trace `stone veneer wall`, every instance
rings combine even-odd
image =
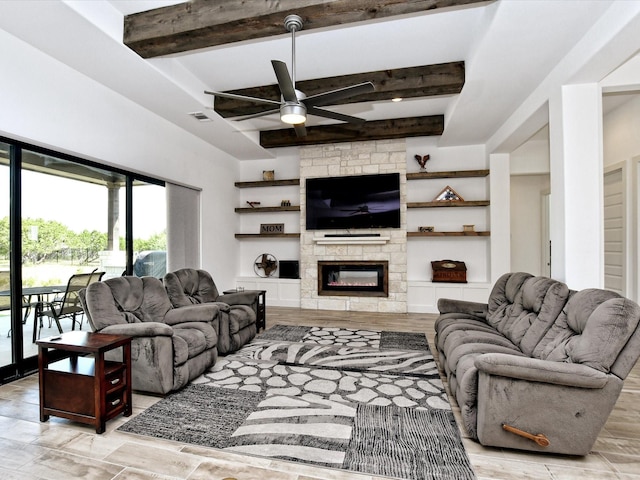
[[[301,253],[300,266],[301,288],[301,307],[311,309],[345,310],[375,312],[388,312],[407,313],[406,178],[406,143],[404,139],[392,140],[343,143],[300,147],[301,217]],[[322,236],[327,233],[345,233],[345,230],[306,231],[305,219],[306,215],[305,190],[306,178],[317,177],[387,173],[400,172],[401,214],[401,229],[382,229],[358,230],[358,232],[371,232],[390,237],[388,243],[381,245],[342,244],[336,245],[319,245],[314,242],[314,236]],[[389,297],[318,296],[317,264],[318,260],[387,260],[389,264]]]

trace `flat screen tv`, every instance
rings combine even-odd
[[[400,182],[399,173],[315,178],[307,178],[306,183],[306,230],[341,229],[394,228],[400,228]]]

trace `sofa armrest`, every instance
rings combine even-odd
[[[607,383],[608,379],[606,374],[585,365],[544,360],[501,353],[489,353],[478,356],[475,360],[475,367],[481,372],[493,375],[516,379],[581,388],[589,388],[596,389],[603,388]]]
[[[470,315],[482,319],[486,319],[488,310],[488,305],[482,303],[451,299],[443,298],[439,298],[437,305],[438,309],[441,314],[452,313],[456,313]]]
[[[99,331],[101,333],[105,333],[123,335],[127,335],[133,337],[173,336],[173,329],[168,325],[158,322],[141,322],[139,323],[117,324],[108,326]]]
[[[187,322],[213,322],[218,316],[220,312],[228,310],[228,305],[217,302],[208,303],[196,304],[174,308],[168,311],[167,312],[164,318],[164,322],[168,325],[174,325]]]
[[[243,305],[252,306],[257,303],[259,293],[255,291],[241,291],[239,292],[233,292],[224,294],[219,296],[216,300],[219,302],[223,302],[230,305]]]

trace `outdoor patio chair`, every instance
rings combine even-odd
[[[85,288],[90,284],[100,281],[105,273],[94,270],[93,272],[73,275],[69,278],[66,289],[62,297],[59,297],[50,302],[46,302],[46,309],[40,313],[40,322],[38,327],[38,321],[36,318],[34,328],[38,328],[38,338],[42,324],[42,317],[48,317],[57,325],[59,332],[63,331],[60,320],[64,318],[71,318],[71,329],[74,330],[77,322],[80,330],[82,327],[82,320],[84,311],[78,297],[78,291]]]
[[[35,303],[31,302],[31,298],[27,296],[22,296],[22,307],[24,310],[22,323],[25,324],[28,316],[31,310],[35,305]],[[0,291],[10,291],[10,271],[0,271]],[[11,295],[0,295],[0,311],[9,311],[11,308]],[[8,329],[7,338],[11,337],[11,329]]]

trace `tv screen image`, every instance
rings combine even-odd
[[[306,179],[306,230],[341,229],[392,228],[400,228],[400,180],[399,173],[384,174],[313,178]]]

